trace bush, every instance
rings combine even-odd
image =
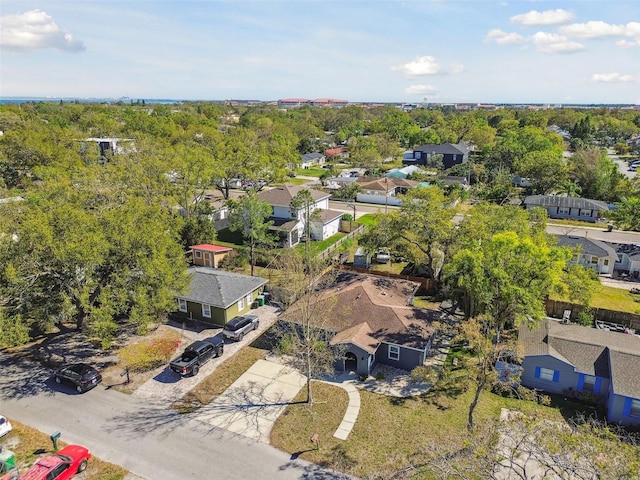
[[[429,367],[422,366],[418,366],[413,369],[410,374],[410,378],[412,382],[417,383],[434,383],[437,379],[437,372],[433,368]]]
[[[386,374],[383,372],[378,372],[376,375],[376,380],[385,380],[386,378]]]
[[[576,319],[577,323],[583,326],[589,326],[589,327],[594,325],[594,317],[593,313],[589,310],[586,310],[582,311],[578,314]]]
[[[125,366],[129,368],[132,372],[143,372],[151,370],[165,363],[167,363],[180,345],[180,335],[176,332],[169,332],[158,338],[145,340],[135,344],[125,347],[119,351],[119,355]]]

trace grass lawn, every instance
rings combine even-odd
[[[356,222],[365,225],[365,227],[369,227],[377,225],[380,219],[380,214],[369,213],[362,215],[357,217],[357,218]]]
[[[392,398],[360,390],[361,406],[358,418],[354,428],[346,441],[333,438],[331,430],[339,424],[345,410],[342,403],[335,403],[331,409],[319,404],[310,411],[306,405],[289,405],[282,416],[277,420],[271,435],[272,445],[292,454],[298,453],[301,458],[360,477],[387,478],[394,472],[408,464],[408,460],[415,452],[446,440],[449,444],[458,443],[463,449],[467,433],[466,424],[468,409],[473,391],[466,388],[466,374],[459,370],[450,373],[446,379],[439,383],[437,389],[421,396],[404,399]],[[562,416],[558,408],[544,407],[533,403],[504,398],[490,393],[483,393],[475,414],[476,424],[498,418],[502,407],[518,409],[527,414],[538,412],[550,419],[562,422]],[[339,392],[329,393],[330,389],[341,390],[337,387],[313,384],[318,398],[340,396]],[[309,437],[317,430],[320,434],[320,450],[310,449]],[[304,392],[294,400],[303,400]]]
[[[312,181],[302,178],[297,178],[293,177],[295,178],[288,178],[284,185],[294,185],[298,186],[307,184]]]
[[[322,168],[311,168],[307,169],[298,169],[294,172],[298,175],[310,177],[314,177],[318,178],[328,171],[327,170]]]
[[[180,400],[173,404],[172,408],[180,413],[187,413],[195,410],[209,403],[221,394],[247,370],[257,361],[265,358],[266,351],[261,349],[246,346],[240,350],[237,354],[229,358],[223,363],[211,374],[190,391]]]
[[[20,472],[23,472],[37,461],[42,455],[50,455],[54,453],[49,435],[10,419],[14,430],[2,438],[2,443],[5,448],[14,452],[16,456],[16,462]],[[103,461],[93,456],[89,461],[87,471],[77,478],[100,480],[123,480],[128,473],[128,471],[122,467]],[[66,443],[58,440],[58,448],[62,448]]]
[[[317,255],[331,246],[347,235],[346,233],[340,232],[335,234],[327,239],[322,241],[314,241],[310,242],[310,251],[311,255]],[[299,253],[303,254],[305,251],[305,242],[301,242],[294,247]]]
[[[639,296],[632,294],[627,290],[601,285],[600,284],[593,297],[591,303],[592,307],[631,313],[640,313],[640,302],[638,302]],[[550,299],[570,302],[570,298],[564,298],[551,294]]]

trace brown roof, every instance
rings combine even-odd
[[[345,343],[351,343],[361,348],[371,354],[374,354],[380,343],[377,339],[372,336],[372,331],[367,322],[365,322],[339,332],[331,339],[330,344],[335,345]]]
[[[314,216],[313,220],[325,224],[329,223],[337,218],[343,216],[344,212],[332,210],[319,210],[317,213],[317,220]]]
[[[330,194],[313,189],[309,189],[299,186],[285,185],[260,192],[259,197],[260,200],[268,203],[273,206],[283,206],[288,207],[293,199],[300,191],[305,190],[309,191],[314,201],[317,202],[323,199],[330,197]]]
[[[394,189],[397,187],[407,187],[412,188],[417,186],[420,182],[405,179],[389,177],[379,178],[368,177],[358,178],[358,183],[360,184],[362,189],[382,191],[389,191]]]
[[[640,340],[637,336],[571,324],[565,325],[558,321],[546,318],[537,329],[530,330],[525,326],[520,328],[519,338],[524,347],[524,356],[550,355],[572,366],[579,372],[611,379],[614,393],[640,399],[640,378],[637,374],[640,363]]]
[[[433,331],[432,322],[442,319],[442,312],[415,308],[409,305],[410,299],[420,284],[413,282],[342,271],[333,286],[321,292],[318,298],[314,299],[314,311],[322,312],[314,321],[325,329],[338,333],[333,341],[339,343],[351,341],[367,351],[374,347],[372,342],[377,342],[375,346],[384,341],[390,343],[424,349]],[[300,319],[303,307],[295,304],[282,316],[295,321]],[[361,326],[366,323],[366,328]]]

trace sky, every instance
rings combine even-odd
[[[333,98],[356,102],[409,102],[588,104],[640,104],[640,0],[520,0],[500,1],[478,0],[280,0],[2,0],[0,7],[0,97],[50,97],[203,100],[315,98]]]

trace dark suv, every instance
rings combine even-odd
[[[77,392],[82,393],[94,387],[102,381],[102,377],[99,371],[89,365],[81,363],[61,367],[55,374],[54,378],[57,384],[64,382],[74,385]]]
[[[259,327],[259,320],[256,316],[250,315],[244,315],[235,318],[226,324],[223,330],[223,335],[227,338],[237,341],[243,340],[244,335],[250,331],[255,330]]]

